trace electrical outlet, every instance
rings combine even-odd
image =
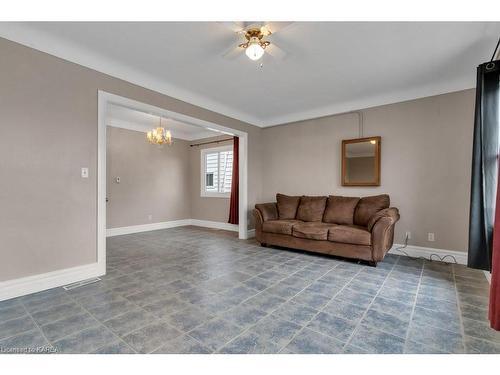
[[[149,216],[148,214],[148,220],[151,221],[153,217],[154,216],[150,214]]]
[[[405,234],[405,236],[408,240],[411,239],[411,232],[410,231],[406,231]]]
[[[435,241],[435,234],[431,232],[429,232],[428,235],[428,241],[432,242]]]

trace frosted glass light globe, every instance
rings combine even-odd
[[[264,49],[258,44],[260,43],[252,43],[246,48],[245,52],[246,54],[250,59],[255,61],[260,59],[263,55],[264,53]]]

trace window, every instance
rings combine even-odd
[[[201,196],[210,197],[229,197],[231,192],[233,157],[233,150],[232,146],[227,147],[220,147],[201,150],[201,180],[202,184],[201,189]]]

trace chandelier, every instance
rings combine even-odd
[[[166,129],[162,127],[162,123],[161,122],[162,118],[160,116],[160,122],[159,127],[147,132],[147,140],[152,144],[162,145],[166,144],[168,145],[172,145],[173,141],[172,140],[172,136],[170,130],[166,130]]]

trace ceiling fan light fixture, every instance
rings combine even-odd
[[[262,57],[264,53],[264,49],[261,45],[260,41],[256,40],[258,41],[250,41],[245,51],[246,54],[250,59],[254,61],[258,60]]]

